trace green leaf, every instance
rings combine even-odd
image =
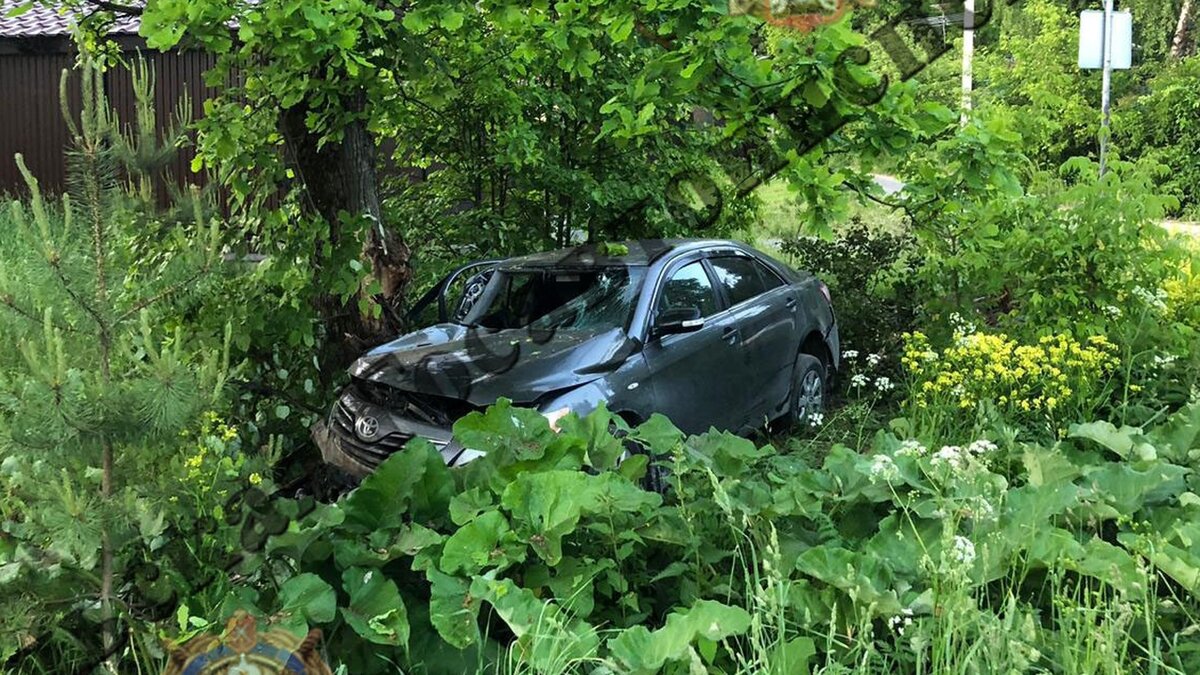
[[[348,625],[359,635],[371,643],[407,647],[409,636],[409,626],[406,608],[396,584],[378,570],[357,568],[350,568],[343,572],[343,587],[349,595],[349,606],[340,609]]]
[[[599,645],[599,639],[594,628],[580,619],[569,617],[557,604],[538,599],[532,591],[518,586],[508,579],[496,580],[477,576],[471,584],[471,594],[488,602],[518,638],[525,661],[537,672],[552,671],[563,663],[594,657]]]
[[[551,471],[544,473],[522,475],[506,489],[502,497],[502,505],[511,512],[514,526],[520,535],[548,565],[556,565],[562,558],[561,540],[564,536],[574,531],[592,487],[586,475],[577,471]]]
[[[488,509],[493,506],[493,498],[491,493],[481,488],[472,488],[454,496],[450,503],[450,514],[452,522],[460,527],[466,524]]]
[[[1116,428],[1113,424],[1104,421],[1072,425],[1070,429],[1070,437],[1087,439],[1095,442],[1112,451],[1122,458],[1127,460],[1134,445],[1133,435],[1142,433],[1140,429],[1129,427]]]
[[[464,24],[465,17],[463,13],[452,9],[446,11],[442,16],[439,23],[444,28],[449,31],[454,32],[458,31]]]
[[[496,457],[496,461],[503,462],[507,456],[520,460],[531,460],[543,457],[547,448],[555,439],[556,435],[550,428],[546,419],[536,411],[524,408],[515,408],[508,399],[501,399],[484,412],[474,412],[458,420],[454,426],[454,435],[464,446]]]
[[[313,623],[326,623],[334,618],[336,611],[336,595],[332,587],[314,573],[303,573],[286,581],[280,589],[280,600],[283,612]]]
[[[425,572],[431,586],[430,613],[432,623],[440,636],[450,645],[462,650],[476,641],[479,631],[477,621],[480,605],[479,599],[470,592],[470,585],[467,581],[431,568]]]
[[[613,656],[633,672],[656,672],[668,663],[680,663],[689,661],[693,646],[700,637],[714,642],[745,633],[750,625],[750,616],[744,609],[706,600],[699,600],[689,609],[671,614],[662,628],[652,632],[643,626],[634,626],[623,631],[607,643]]]
[[[440,564],[442,571],[451,574],[463,572],[472,577],[485,569],[493,567],[502,570],[525,559],[525,548],[511,531],[503,514],[497,511],[490,511],[473,520],[454,533],[445,543]]]
[[[579,440],[586,444],[586,456],[590,465],[595,468],[605,470],[613,468],[625,450],[623,442],[613,434],[614,418],[603,404],[599,408],[582,419],[570,413],[560,421],[560,438],[571,440]]]
[[[428,11],[420,10],[410,10],[404,13],[402,21],[402,25],[412,33],[419,34],[426,32],[432,25]]]
[[[16,18],[30,11],[34,7],[34,2],[31,0],[28,2],[18,4],[13,7],[5,14],[5,18]]]
[[[630,438],[639,442],[648,450],[651,456],[669,455],[683,439],[683,433],[677,428],[663,415],[655,413],[648,420],[637,427],[630,433]]]
[[[608,27],[607,32],[611,40],[615,43],[621,43],[628,39],[632,32],[634,27],[634,14],[631,12],[623,12],[617,16]]]
[[[384,461],[345,501],[343,508],[346,518],[346,525],[364,532],[371,532],[382,527],[395,527],[407,518],[423,521],[434,520],[448,516],[449,503],[454,491],[453,479],[441,456],[428,441],[418,438]]]

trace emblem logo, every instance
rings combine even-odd
[[[315,629],[302,638],[280,628],[260,632],[256,620],[243,612],[238,612],[228,623],[225,631],[220,635],[201,635],[188,642],[183,648],[173,651],[163,675],[330,675],[331,671],[317,653],[321,632]]]
[[[361,440],[368,441],[375,439],[379,432],[379,422],[377,418],[370,416],[362,416],[357,419],[355,423],[355,433]]]

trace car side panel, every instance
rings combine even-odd
[[[750,366],[757,383],[752,401],[752,422],[759,423],[776,415],[789,397],[793,367],[801,340],[799,328],[803,317],[793,290],[790,286],[782,286],[765,293],[747,304],[743,329]]]
[[[739,423],[745,409],[743,394],[747,379],[745,366],[737,336],[727,334],[737,328],[732,313],[724,312],[709,319],[704,327],[693,333],[666,336],[647,344],[644,351],[647,367],[647,378],[652,388],[656,410],[664,414],[687,434],[701,433],[711,426],[721,429],[730,429]]]

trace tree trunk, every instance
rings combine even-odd
[[[342,142],[318,147],[318,137],[307,128],[308,107],[302,104],[282,112],[282,124],[291,162],[304,186],[307,209],[327,222],[331,247],[336,248],[344,236],[347,225],[364,218],[369,231],[363,239],[362,260],[369,265],[373,279],[378,280],[381,293],[371,298],[382,310],[378,318],[366,315],[359,308],[359,301],[366,292],[370,279],[366,280],[356,296],[345,303],[332,294],[317,299],[318,310],[329,334],[331,350],[321,368],[336,373],[365,348],[383,341],[401,330],[403,298],[411,277],[410,250],[399,234],[386,228],[383,219],[378,187],[375,141],[361,118],[345,126]],[[346,107],[360,114],[365,108],[365,97],[360,95]],[[314,252],[314,265],[318,270],[327,263],[318,252]]]
[[[1173,39],[1170,54],[1171,59],[1177,60],[1184,55],[1184,47],[1187,41],[1187,37],[1192,7],[1192,0],[1184,0]]]

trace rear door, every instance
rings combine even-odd
[[[758,426],[777,413],[788,397],[799,340],[797,335],[799,312],[797,298],[791,288],[773,271],[750,255],[719,255],[708,260],[740,336],[739,355],[747,380],[745,390],[749,395],[743,407],[745,417],[744,422],[752,426]]]
[[[699,256],[692,256],[672,264],[667,268],[655,293],[653,322],[656,315],[669,308],[698,307],[706,325],[694,332],[649,339],[644,354],[649,373],[648,384],[652,387],[657,411],[667,415],[680,429],[689,434],[700,433],[714,426],[721,430],[731,428],[744,398],[743,375],[737,366],[740,336],[729,312],[725,312],[708,268]]]

